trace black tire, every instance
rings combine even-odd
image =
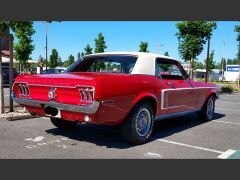
[[[209,96],[209,97],[202,108],[200,112],[199,110],[198,114],[197,112],[199,119],[200,120],[204,122],[206,122],[212,120],[214,114],[215,108],[215,97],[212,95]],[[212,108],[212,113],[208,113],[208,107],[210,102],[208,101],[212,101],[213,105],[212,103],[213,107]]]
[[[63,129],[72,129],[76,127],[76,123],[74,122],[61,119],[55,118],[50,118],[51,121],[53,125],[54,125],[58,128]]]
[[[153,121],[154,115],[153,108],[150,102],[145,101],[137,104],[131,111],[125,120],[121,127],[121,132],[124,139],[129,142],[137,145],[145,143],[150,140],[150,139],[153,129],[154,122]],[[142,136],[139,135],[139,131],[137,129],[137,125],[136,123],[140,121],[137,121],[137,115],[139,118],[139,114],[142,112],[143,112],[149,116],[146,116],[151,118],[146,121],[148,122],[146,134],[142,134]]]

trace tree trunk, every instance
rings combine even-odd
[[[20,71],[20,63],[19,61],[18,71],[19,69],[19,74],[21,74]]]
[[[193,80],[193,57],[191,57],[190,64],[190,69],[189,67],[190,71],[189,75],[191,80]]]
[[[1,46],[2,40],[0,39],[0,114],[1,114],[5,113],[4,102],[4,94],[3,90],[4,92],[3,87],[3,78],[2,73],[3,75],[2,70],[2,55],[1,51],[2,52],[1,48],[2,50]]]
[[[12,93],[13,77],[13,40],[12,38],[9,42],[9,47],[10,55],[9,59],[10,57],[9,64],[9,86],[10,84],[9,92],[10,96],[9,97],[9,104],[10,112],[13,112],[13,100],[11,95]]]
[[[188,65],[188,73],[190,79],[190,72],[191,60],[189,60]]]
[[[209,71],[209,58],[210,44],[210,37],[208,37],[208,42],[207,53],[206,66],[206,71],[205,78],[205,82],[209,82],[208,81],[209,72],[208,74]]]
[[[23,71],[21,71],[22,67],[21,69],[22,66],[20,62],[19,63],[19,73],[22,74],[21,72]]]

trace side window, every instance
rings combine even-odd
[[[155,75],[161,77],[162,79],[177,80],[184,80],[183,75],[177,63],[176,62],[171,60],[158,58],[159,59],[156,59],[155,71]]]

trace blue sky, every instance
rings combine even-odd
[[[56,48],[57,49],[62,60],[66,60],[70,54],[74,55],[76,60],[78,52],[82,52],[88,42],[93,49],[94,47],[94,40],[99,32],[102,32],[105,38],[106,43],[108,47],[105,51],[138,51],[140,42],[143,41],[147,41],[149,45],[149,51],[155,53],[157,52],[157,47],[153,46],[156,44],[164,44],[160,48],[160,54],[162,54],[166,51],[168,51],[171,57],[181,60],[178,53],[178,42],[175,35],[177,31],[174,21],[160,21],[152,22],[148,21],[140,22],[129,21],[123,22],[116,21],[96,22],[92,21],[88,22],[81,21],[65,22],[53,22],[48,25],[48,38],[49,56],[51,52],[51,49]],[[234,31],[234,26],[240,22],[228,21],[224,22],[217,22],[217,28],[213,33],[211,41],[211,50],[215,49],[215,61],[219,62],[222,57],[229,58],[235,58],[237,51],[237,44],[236,37],[237,35]],[[34,22],[34,27],[36,31],[33,37],[35,48],[31,56],[35,60],[37,60],[41,54],[45,58],[45,24],[41,22]],[[198,58],[200,60],[206,59],[206,44],[204,50]]]

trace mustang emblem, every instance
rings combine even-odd
[[[54,90],[53,88],[49,90],[48,95],[48,96],[50,100],[54,100],[56,98],[56,94],[55,89]]]

